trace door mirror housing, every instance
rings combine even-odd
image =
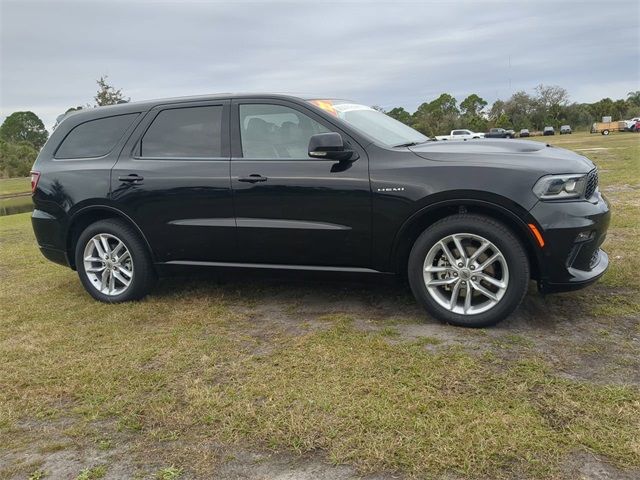
[[[313,158],[336,160],[342,162],[350,161],[355,161],[358,157],[356,152],[345,147],[343,139],[339,133],[333,132],[316,134],[310,138],[308,148],[308,155]]]

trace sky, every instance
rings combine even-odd
[[[48,130],[67,108],[93,102],[97,77],[108,75],[108,81],[134,100],[224,92],[292,92],[344,98],[389,109],[399,105],[411,110],[447,91],[460,101],[473,92],[491,103],[498,98],[506,99],[517,90],[532,92],[537,84],[560,85],[568,90],[571,101],[590,102],[606,97],[625,98],[629,91],[640,89],[640,0],[430,1],[226,1],[56,1],[0,0],[0,121],[14,111],[31,110],[43,119]]]

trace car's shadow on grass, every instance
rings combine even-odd
[[[394,275],[383,275],[327,272],[289,271],[230,269],[203,270],[185,277],[164,277],[152,295],[158,297],[190,295],[222,294],[228,302],[241,306],[248,306],[257,310],[270,310],[280,309],[291,314],[299,313],[305,316],[338,313],[350,314],[375,321],[390,319],[396,322],[436,325],[443,325],[424,311],[415,300],[405,279]],[[529,290],[520,307],[508,318],[493,328],[500,329],[552,329],[559,323],[590,316],[589,307],[569,294],[544,296],[538,293],[535,283],[531,282]]]
[[[156,297],[177,295],[195,290],[200,294],[210,293],[217,295],[223,294],[228,302],[256,308],[279,307],[291,312],[298,310],[308,313],[312,311],[318,313],[342,310],[344,313],[355,312],[377,316],[384,315],[406,315],[428,317],[416,303],[406,282],[393,275],[383,275],[325,272],[253,270],[235,269],[218,269],[191,274],[187,277],[167,277],[162,279],[153,294]]]

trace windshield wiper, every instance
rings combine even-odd
[[[396,148],[407,147],[418,145],[424,143],[429,140],[424,140],[426,141],[418,142],[410,142],[392,146],[392,148]]]

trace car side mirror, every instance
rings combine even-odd
[[[354,161],[358,158],[357,153],[352,150],[345,147],[343,139],[339,133],[333,132],[316,134],[310,138],[308,148],[308,155],[313,158],[336,160],[341,162]]]

